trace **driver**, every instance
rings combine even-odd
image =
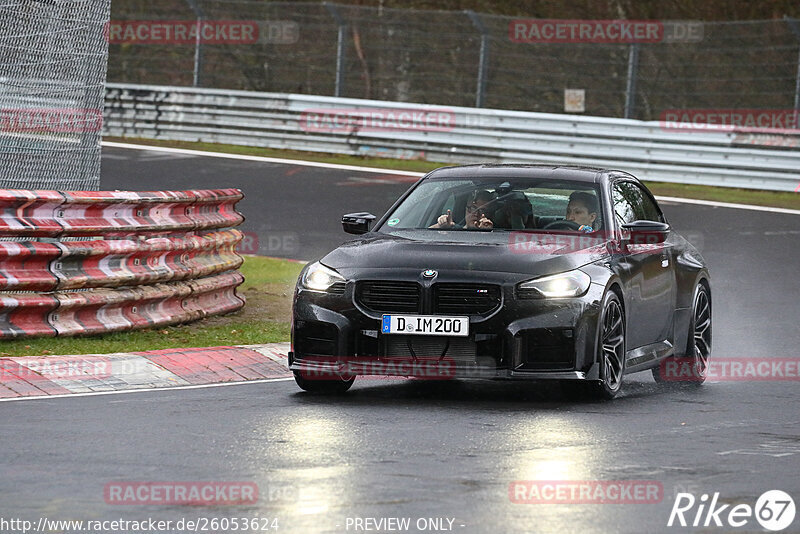
[[[599,208],[599,204],[596,196],[584,191],[575,191],[570,196],[566,211],[565,220],[574,222],[580,226],[579,230],[589,232],[596,230],[595,226],[597,222]]]
[[[457,228],[476,229],[491,230],[494,226],[493,222],[486,216],[484,208],[495,199],[495,195],[487,190],[476,190],[471,197],[466,206],[464,218],[465,222],[464,226],[454,223],[451,210],[447,210],[446,214],[440,216],[435,224],[428,228],[451,229]]]

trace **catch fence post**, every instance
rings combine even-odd
[[[334,19],[338,27],[337,48],[336,74],[335,81],[335,97],[341,97],[344,89],[344,67],[346,52],[346,33],[347,25],[345,21],[341,16],[335,5],[325,1],[324,5]]]
[[[476,98],[475,107],[479,108],[484,107],[487,81],[487,77],[489,61],[489,43],[490,35],[480,16],[472,10],[466,10],[465,12],[475,27],[481,33],[481,39],[477,79]]]

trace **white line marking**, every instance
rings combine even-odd
[[[245,381],[204,384],[200,384],[181,386],[170,386],[150,388],[132,389],[113,391],[109,391],[78,393],[51,395],[43,395],[9,398],[1,398],[0,402],[12,402],[30,400],[36,400],[62,398],[84,397],[147,392],[156,392],[195,389],[252,384],[268,383],[294,380],[293,376],[285,378],[280,378],[262,379]]]
[[[335,169],[380,174],[387,174],[422,177],[425,173],[379,168],[348,165],[269,157],[214,152],[164,147],[102,141],[102,145],[114,148],[164,152],[199,156],[262,162]]]
[[[390,174],[406,176],[422,177],[425,173],[369,167],[347,165],[268,157],[224,153],[174,148],[103,141],[101,145],[116,148],[153,151],[200,156],[284,164],[313,167],[346,170],[379,174]],[[657,200],[680,203],[747,210],[800,215],[800,210],[712,201],[674,197],[657,196]]]
[[[718,207],[737,209],[743,209],[755,211],[760,211],[776,213],[800,215],[800,210],[789,209],[785,208],[751,205],[704,200],[692,199],[673,197],[656,196],[656,200],[662,201]]]

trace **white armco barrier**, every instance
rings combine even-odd
[[[777,135],[785,141],[774,147],[755,147],[745,137],[759,134],[759,130],[715,130],[679,128],[664,122],[497,110],[291,94],[265,93],[184,87],[107,84],[104,132],[107,136],[219,143],[320,152],[461,163],[492,162],[555,163],[623,169],[645,180],[680,183],[790,191],[800,187],[800,153],[797,136]]]

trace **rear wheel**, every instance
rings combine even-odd
[[[655,381],[659,383],[700,385],[706,381],[708,374],[709,358],[711,350],[712,335],[711,305],[709,292],[704,284],[698,284],[694,294],[692,312],[692,321],[688,334],[687,349],[684,363],[690,368],[689,378],[684,380],[676,381],[665,379],[660,366],[652,370]]]
[[[326,379],[316,379],[304,378],[301,371],[293,371],[294,378],[298,386],[305,391],[314,393],[331,394],[336,394],[343,393],[350,389],[355,380],[355,376],[343,376],[339,379],[328,380]]]

